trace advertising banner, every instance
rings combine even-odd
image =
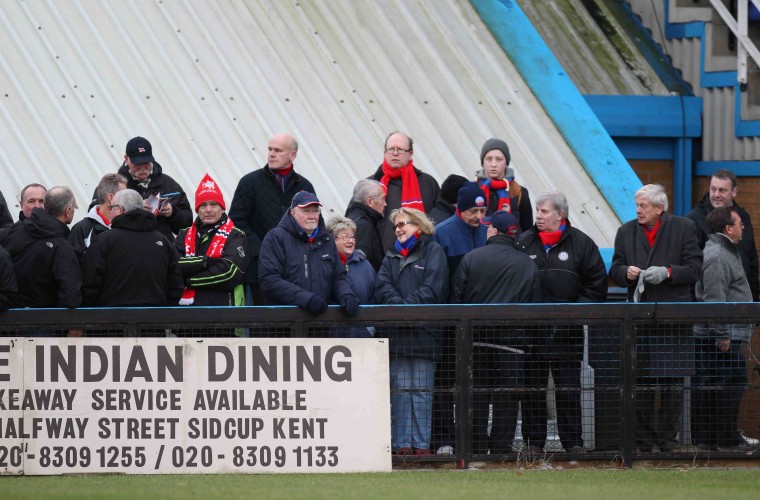
[[[126,338],[0,338],[0,474],[126,473],[143,474],[192,473],[356,472],[391,471],[388,346],[384,339],[229,339],[207,338],[170,339]]]

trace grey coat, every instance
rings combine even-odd
[[[628,300],[632,301],[636,282],[629,282],[626,277],[627,268],[632,265],[644,270],[651,266],[663,266],[672,269],[672,278],[657,285],[647,285],[641,297],[641,302],[691,302],[691,288],[701,277],[702,253],[699,249],[695,223],[689,219],[665,213],[661,217],[662,223],[656,236],[654,246],[650,248],[645,232],[635,219],[619,227],[615,240],[615,247],[609,275],[616,284],[628,288]],[[694,374],[694,353],[692,329],[689,325],[653,324],[637,325],[637,375],[641,377],[684,377]]]
[[[714,233],[709,235],[704,250],[703,279],[697,283],[696,292],[697,300],[705,302],[752,302],[752,293],[742,263],[739,247],[722,233]],[[739,341],[748,341],[752,335],[753,324],[714,324],[712,325],[694,325],[694,335],[700,337],[712,337],[718,339],[729,339]]]

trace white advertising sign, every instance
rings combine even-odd
[[[331,472],[391,471],[388,346],[383,339],[219,339],[1,338],[0,343],[0,474],[125,473],[148,474],[184,473]]]

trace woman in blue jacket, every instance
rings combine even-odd
[[[417,326],[413,327],[395,327],[384,333],[389,337],[392,417],[392,447],[396,455],[430,455],[430,445],[434,380],[436,364],[441,354],[441,329],[437,326]],[[390,218],[397,238],[393,249],[387,251],[376,281],[374,300],[379,304],[444,304],[448,295],[448,271],[446,257],[442,248],[429,237],[434,233],[433,225],[424,213],[418,210],[403,207],[392,212]]]

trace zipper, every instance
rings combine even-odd
[[[304,264],[305,278],[309,279],[308,262],[308,255],[306,254],[304,254]]]

